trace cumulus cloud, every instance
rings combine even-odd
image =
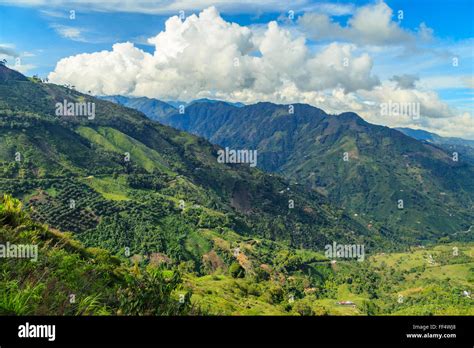
[[[128,42],[114,44],[111,50],[80,54],[61,59],[48,77],[53,83],[74,85],[78,90],[98,95],[116,95],[143,96],[165,100],[180,100],[187,101],[200,98],[212,98],[249,103],[268,101],[287,104],[299,102],[311,104],[334,114],[346,111],[357,112],[370,122],[392,126],[422,126],[435,132],[437,127],[445,127],[437,133],[460,136],[462,130],[467,137],[467,130],[462,128],[470,125],[473,115],[460,113],[441,100],[436,92],[423,87],[424,80],[413,74],[400,74],[381,82],[373,72],[373,58],[354,43],[335,42],[318,46],[310,45],[302,33],[280,25],[273,21],[264,26],[248,27],[229,22],[223,19],[213,6],[196,15],[187,16],[184,21],[175,15],[166,21],[164,30],[147,41],[155,49],[149,53]],[[410,40],[411,34],[405,32],[390,20],[392,10],[387,10],[383,2],[356,10],[347,27],[334,27],[339,29],[332,33],[328,31],[325,35],[342,35],[367,36],[360,42],[385,44]],[[388,103],[417,103],[420,107],[420,119],[415,122],[412,117],[381,115],[381,104]],[[369,9],[375,10],[374,19],[381,16],[386,19],[376,24],[362,23],[360,19],[369,17]],[[473,79],[462,82],[471,85]],[[359,34],[347,34],[347,30],[352,31]],[[329,20],[329,26],[336,25]]]
[[[191,15],[183,21],[176,15],[166,21],[165,30],[148,40],[156,48],[152,55],[127,42],[113,45],[112,50],[73,56],[60,60],[48,79],[59,84],[68,83],[83,91],[90,91],[95,94],[122,94],[169,99],[189,100],[201,96],[211,96],[217,91],[231,96],[248,91],[257,94],[270,94],[293,84],[301,91],[341,88],[346,92],[372,88],[380,82],[371,74],[372,62],[368,54],[356,55],[354,46],[345,44],[332,44],[316,53],[311,53],[306,44],[304,37],[293,38],[289,31],[281,27],[275,22],[270,22],[262,34],[253,32],[250,28],[225,21],[213,6],[196,15]]]
[[[456,116],[457,114],[449,105],[441,100],[436,92],[428,90],[406,89],[399,88],[398,84],[392,82],[386,81],[381,85],[371,91],[360,91],[359,95],[366,100],[372,101],[379,111],[366,116],[372,120],[384,121],[384,123],[389,125],[413,120],[413,115],[382,115],[380,105],[389,103],[402,105],[403,104],[419,104],[420,108],[420,119],[437,118],[451,118]]]
[[[393,13],[391,8],[383,2],[379,2],[364,6],[357,9],[354,14],[348,21],[347,25],[343,26],[336,22],[328,15],[314,12],[310,12],[306,13],[298,19],[298,23],[304,32],[312,38],[316,40],[334,40],[347,41],[364,45],[391,45],[410,44],[414,42],[415,38],[414,34],[407,31],[401,28],[398,22],[392,21]],[[431,37],[433,31],[422,22],[418,30],[420,38],[427,40]]]

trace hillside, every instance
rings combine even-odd
[[[38,261],[9,258],[0,264],[3,287],[0,291],[0,311],[4,314],[71,315],[169,315],[206,314],[245,315],[373,315],[398,313],[409,314],[470,314],[470,302],[460,291],[473,291],[471,244],[459,246],[459,258],[448,259],[447,252],[456,245],[446,244],[430,249],[407,249],[414,237],[398,233],[374,221],[369,228],[363,218],[349,216],[317,191],[274,174],[268,174],[244,164],[227,164],[216,161],[218,147],[203,139],[152,121],[138,111],[76,92],[71,89],[22,77],[0,67],[4,75],[20,77],[0,82],[0,191],[20,198],[24,205],[7,194],[0,201],[0,244],[38,245]],[[365,260],[338,259],[336,263],[324,255],[325,245],[335,242],[365,245]],[[94,104],[95,115],[56,115],[56,104],[66,100]],[[400,306],[393,301],[404,290],[409,300]],[[429,253],[436,263],[423,267]],[[458,237],[467,241],[470,231],[466,229]],[[204,101],[189,105],[186,109],[207,105]],[[354,305],[340,305],[340,301],[352,301]],[[455,272],[447,280],[446,273]]]
[[[51,229],[32,221],[22,209],[21,202],[5,195],[0,200],[0,245],[36,247],[35,258],[5,257],[0,264],[0,315],[190,315],[203,314],[224,315],[473,315],[472,301],[474,260],[472,256],[474,244],[442,245],[430,248],[413,248],[408,253],[377,254],[362,263],[355,261],[342,261],[329,267],[317,254],[307,251],[300,251],[292,255],[286,250],[280,250],[273,255],[290,274],[278,273],[267,265],[252,275],[242,273],[234,266],[230,274],[215,271],[208,275],[199,275],[183,263],[177,266],[156,263],[154,259],[145,262],[124,255],[114,256],[107,250],[96,248],[86,248],[70,234]],[[311,270],[308,275],[294,267],[302,263]]]
[[[23,210],[21,202],[7,195],[0,197],[0,245],[8,250],[28,250],[28,253],[9,252],[2,248],[2,260],[0,264],[0,315],[162,315],[175,315],[198,314],[198,310],[190,308],[190,294],[184,288],[178,271],[154,267],[138,269],[127,260],[113,256],[107,250],[96,248],[86,248],[72,236],[49,228],[31,220]],[[179,302],[180,294],[184,294],[183,301]]]
[[[15,80],[0,84],[0,190],[23,199],[33,218],[60,230],[72,232],[88,246],[100,246],[118,255],[129,254],[139,259],[155,259],[170,263],[189,262],[193,270],[202,273],[217,269],[227,270],[236,260],[251,273],[265,263],[277,268],[277,262],[271,256],[276,249],[289,250],[302,247],[322,251],[325,245],[333,241],[365,244],[367,252],[373,249],[400,247],[400,241],[387,230],[369,231],[365,226],[346,215],[343,210],[332,207],[325,197],[315,192],[306,192],[303,186],[291,184],[277,176],[267,175],[247,165],[217,163],[217,147],[202,139],[153,122],[137,111],[79,93],[65,87],[28,80]],[[55,103],[65,100],[95,103],[95,117],[55,116]],[[234,251],[247,245],[253,246],[240,261]]]
[[[262,103],[237,108],[225,103],[201,103],[186,106],[185,114],[170,114],[162,117],[161,122],[179,129],[203,136],[213,143],[238,149],[258,149],[259,167],[267,171],[282,174],[292,182],[296,182],[327,197],[333,203],[352,212],[353,217],[368,225],[376,221],[402,235],[419,241],[443,238],[454,238],[461,231],[467,230],[474,220],[473,210],[474,194],[474,166],[462,156],[455,159],[450,149],[426,142],[419,141],[390,128],[369,124],[354,113],[330,115],[319,109],[303,104],[296,104],[291,106]]]

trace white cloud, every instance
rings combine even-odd
[[[53,18],[58,18],[65,19],[69,17],[70,15],[71,14],[67,11],[53,10],[45,9],[43,9],[39,12],[45,16]]]
[[[36,66],[32,64],[15,64],[13,65],[9,65],[9,67],[15,70],[21,72],[19,73],[25,74],[29,71],[36,68]]]
[[[129,42],[114,44],[111,50],[81,54],[61,59],[49,76],[50,81],[59,84],[72,84],[79,90],[100,95],[111,95],[115,94],[150,97],[165,100],[188,100],[206,97],[251,103],[261,101],[271,101],[281,103],[303,102],[319,107],[330,113],[349,111],[357,112],[370,122],[392,126],[422,126],[441,134],[474,137],[467,128],[473,115],[460,113],[441,100],[436,92],[424,85],[425,78],[418,80],[414,74],[398,74],[383,82],[372,72],[373,60],[370,55],[351,43],[334,43],[310,47],[301,33],[284,28],[272,21],[265,27],[247,27],[225,21],[213,6],[198,14],[189,16],[183,22],[176,15],[166,21],[164,30],[147,41],[156,48],[153,53],[145,52]],[[380,114],[380,104],[389,101],[400,103],[412,102],[420,104],[421,118],[416,123],[409,117],[387,117]],[[370,33],[379,29],[383,34],[371,36],[372,42],[386,43],[404,39],[404,35],[385,21],[385,33],[378,27],[368,27],[354,19],[349,24],[360,32]],[[375,12],[386,16],[383,8]],[[464,84],[472,83],[472,79],[465,79]],[[435,127],[444,127],[439,132]],[[373,52],[376,46],[369,46]],[[354,17],[361,13],[358,9]]]
[[[401,89],[397,83],[390,82],[386,81],[381,85],[371,91],[360,91],[359,95],[365,99],[375,102],[379,108],[377,113],[373,113],[366,116],[372,120],[383,120],[387,124],[394,124],[397,122],[403,122],[412,120],[411,115],[393,117],[388,114],[385,119],[380,114],[380,109],[379,105],[383,103],[418,103],[420,106],[420,119],[427,118],[450,118],[456,116],[456,112],[440,99],[437,93],[429,90],[407,89]]]
[[[169,99],[190,100],[201,94],[210,94],[216,91],[229,94],[246,90],[256,93],[270,94],[290,84],[295,84],[301,91],[318,90],[340,87],[348,92],[360,89],[369,89],[378,83],[378,79],[371,75],[372,62],[369,56],[365,54],[358,56],[354,55],[352,46],[335,44],[329,46],[316,54],[309,52],[303,37],[293,38],[287,30],[283,29],[275,22],[270,22],[263,35],[256,35],[247,27],[224,21],[215,8],[211,7],[196,15],[189,16],[183,23],[176,15],[167,20],[164,31],[148,41],[155,46],[155,52],[151,54],[144,52],[130,43],[115,44],[112,50],[74,56],[60,60],[55,69],[49,76],[50,80],[57,83],[69,83],[84,91],[91,91],[96,94],[127,94]],[[346,58],[349,65],[343,65]]]
[[[83,30],[80,28],[68,26],[57,24],[53,24],[52,26],[55,30],[61,37],[75,41],[85,41],[85,40],[82,34],[83,34]]]
[[[0,44],[0,56],[7,58],[15,58],[19,56],[19,53],[15,50],[15,46],[10,44]]]
[[[306,13],[298,19],[298,22],[304,32],[305,32],[312,38],[316,40],[338,40],[351,42],[364,45],[391,45],[410,44],[414,42],[416,35],[401,28],[398,22],[392,21],[393,13],[391,8],[383,2],[380,1],[374,4],[371,4],[358,8],[345,27],[333,21],[331,17],[326,14],[312,12]],[[432,29],[428,28],[425,23],[421,23],[418,31],[420,37],[424,40],[429,40],[432,35]]]
[[[434,75],[425,77],[421,79],[419,83],[421,87],[435,89],[443,89],[466,88],[474,89],[474,77],[471,75],[451,75]]]
[[[407,74],[404,74],[400,75],[394,75],[390,80],[395,82],[397,83],[397,87],[401,89],[411,89],[415,88],[415,84],[419,79],[420,78],[416,75]]]

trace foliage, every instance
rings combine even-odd
[[[234,262],[230,265],[229,270],[229,272],[233,278],[243,278],[245,275],[245,271],[242,267],[238,262]]]

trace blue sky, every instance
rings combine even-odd
[[[145,39],[163,30],[166,19],[178,13],[168,12],[164,14],[148,14],[129,12],[98,12],[87,6],[29,6],[25,4],[21,6],[15,6],[16,1],[0,1],[0,43],[14,44],[17,53],[28,52],[36,55],[22,59],[26,63],[36,66],[28,73],[45,75],[51,71],[59,59],[74,54],[109,49],[114,42],[130,41],[139,44]],[[469,0],[455,0],[450,3],[442,0],[421,0],[415,1],[398,0],[385,2],[394,10],[403,9],[404,17],[401,26],[408,29],[416,28],[422,20],[433,29],[438,38],[454,42],[474,37],[474,21],[472,17],[474,10],[474,2]],[[233,9],[227,12],[221,11],[222,17],[230,21],[245,25],[260,23],[265,24],[272,20],[277,20],[282,12],[268,11],[245,13],[245,9]],[[54,24],[84,29],[84,42],[66,39],[53,28]],[[70,10],[75,10],[76,20],[69,20]],[[338,1],[333,3],[350,5],[356,3],[351,1]],[[341,16],[336,19],[343,23],[349,16]],[[372,1],[356,1],[357,7]],[[197,11],[183,10],[190,14]],[[296,9],[296,15],[303,12]],[[142,49],[148,49],[143,44]]]
[[[61,59],[81,54],[105,51],[110,52],[114,44],[129,41],[136,48],[151,55],[155,52],[155,46],[146,42],[148,38],[155,37],[165,30],[165,22],[183,10],[186,18],[214,5],[223,21],[251,29],[256,37],[268,29],[268,22],[277,21],[280,30],[287,30],[295,41],[299,36],[305,39],[305,47],[315,56],[333,42],[344,42],[355,46],[354,55],[369,54],[372,64],[370,74],[374,75],[383,83],[390,80],[393,75],[407,75],[416,76],[416,87],[427,93],[436,93],[438,100],[456,111],[445,113],[446,118],[464,113],[464,121],[467,113],[472,117],[472,77],[474,69],[473,46],[474,23],[472,16],[474,9],[474,1],[455,0],[451,2],[426,0],[414,1],[405,0],[385,1],[384,5],[392,11],[392,20],[398,27],[386,35],[405,35],[407,39],[400,39],[395,43],[365,42],[358,42],[357,33],[349,32],[349,24],[359,9],[375,7],[378,1],[336,1],[328,2],[297,0],[293,2],[290,9],[284,2],[274,0],[264,1],[218,1],[202,0],[173,2],[169,1],[114,1],[91,2],[83,0],[67,1],[57,0],[52,6],[47,0],[0,0],[0,58],[6,58],[10,66],[30,75],[36,74],[45,77],[54,72],[59,75],[57,64]],[[311,35],[312,18],[307,14],[322,14],[345,31],[338,37]],[[243,94],[226,86],[220,94],[230,99],[245,96],[247,102],[252,102],[248,92]],[[424,125],[418,125],[434,130],[443,128],[440,114]],[[369,103],[376,93],[349,91],[355,93],[353,100],[365,100]],[[425,42],[421,40],[420,27],[423,22],[431,38]],[[158,89],[143,92],[143,86],[140,93],[162,98]],[[330,95],[335,93],[331,86],[321,86],[321,92]],[[328,99],[322,106],[331,109],[337,103]],[[266,98],[267,94],[254,92],[255,98]],[[304,15],[309,18],[305,28],[300,20]],[[288,11],[294,11],[295,19],[288,21]],[[398,10],[403,10],[403,20],[397,20]],[[453,130],[450,135],[463,135],[460,130]],[[465,132],[465,137],[474,137],[474,132]],[[75,19],[70,18],[70,10],[75,11]],[[453,58],[458,58],[458,66],[453,66]],[[251,55],[258,56],[262,55],[258,50]],[[140,92],[136,89],[129,94],[136,95]],[[74,74],[62,74],[72,79]],[[217,88],[209,88],[214,94]],[[314,100],[320,100],[319,96],[314,96]]]

